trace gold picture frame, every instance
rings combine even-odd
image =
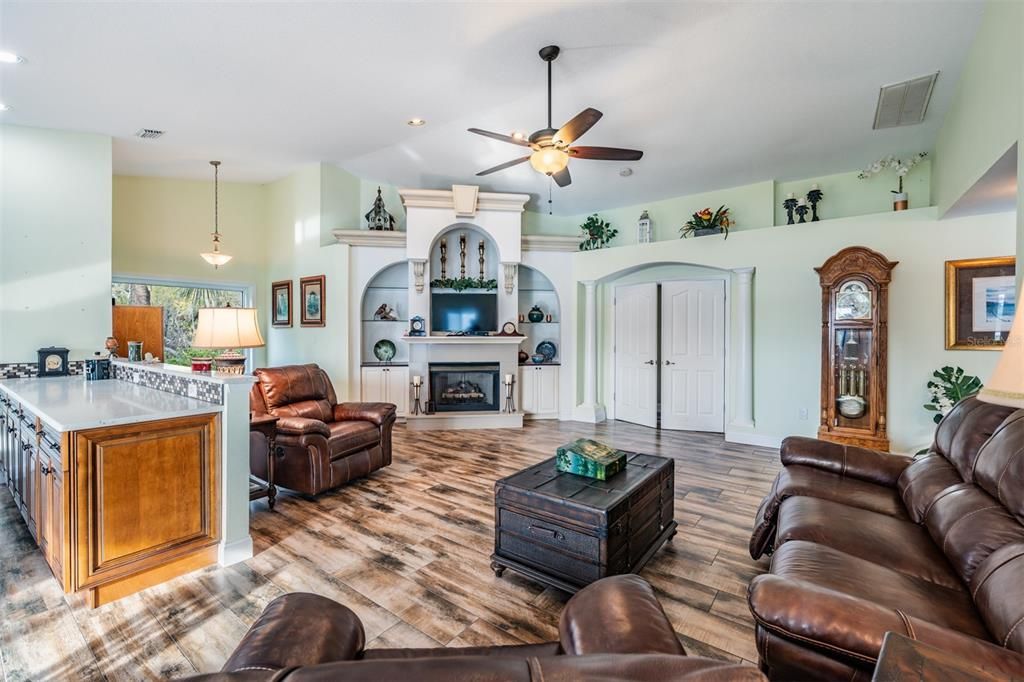
[[[945,261],[945,349],[950,350],[982,350],[997,351],[1003,348],[1010,325],[1004,318],[1012,319],[1016,298],[1016,290],[1011,288],[1016,265],[1014,256]],[[1005,288],[1008,284],[1012,290],[1000,296],[1000,301],[1006,301],[993,312],[989,300],[993,293]],[[973,280],[984,278],[992,283],[990,288],[980,291]]]

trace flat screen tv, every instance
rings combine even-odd
[[[492,293],[431,293],[431,331],[451,333],[458,332],[490,332],[497,331],[497,295]]]

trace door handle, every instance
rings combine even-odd
[[[644,362],[644,364],[651,365],[655,365],[657,361],[653,360],[649,360]]]
[[[677,364],[672,361],[666,360],[665,362],[665,366]]]

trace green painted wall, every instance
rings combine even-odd
[[[336,229],[355,229],[360,225],[361,181],[358,177],[334,165],[320,163],[321,184],[320,192],[321,200],[321,245],[332,245],[335,241],[332,231]]]
[[[684,264],[723,269],[754,266],[754,349],[755,435],[774,440],[791,434],[814,435],[817,425],[820,373],[820,289],[813,269],[843,247],[857,244],[875,249],[900,263],[894,272],[890,299],[889,426],[894,448],[907,451],[928,441],[934,426],[921,406],[927,399],[925,384],[932,370],[946,364],[959,365],[985,379],[994,367],[997,352],[944,350],[944,261],[952,259],[1003,255],[1014,251],[1016,226],[1013,212],[939,221],[935,207],[834,220],[779,229],[741,230],[726,240],[708,237],[574,254],[574,276],[578,281],[601,280],[605,289],[615,280],[646,265]],[[599,305],[599,391],[605,404],[612,404],[610,353],[613,336],[613,309],[604,293],[604,305]],[[583,293],[579,290],[575,304],[581,311]],[[808,420],[799,419],[800,408],[808,410]],[[578,338],[578,353],[582,354],[582,333]],[[583,382],[577,365],[577,387]],[[669,269],[654,274],[666,278]],[[679,270],[681,278],[693,270]]]
[[[111,139],[106,136],[2,124],[0,128],[0,362],[35,362],[38,348],[52,345],[69,347],[71,359],[81,359],[100,349],[111,330],[110,291],[111,267]]]
[[[113,209],[113,271],[114,275],[244,286],[251,287],[254,305],[258,308],[262,333],[266,336],[269,312],[263,304],[269,299],[269,288],[266,279],[266,249],[265,188],[255,183],[219,182],[219,226],[222,237],[222,250],[233,257],[229,263],[215,270],[198,255],[210,248],[213,228],[213,181],[127,176],[114,176],[112,189]],[[264,366],[265,349],[252,349],[255,366]]]
[[[935,146],[935,171],[933,175],[933,195],[940,215],[944,215],[957,200],[980,179],[989,168],[1016,142],[1024,138],[1024,11],[1024,3],[1013,1],[991,1],[987,5],[980,28],[970,51],[952,103],[946,115]],[[1018,178],[1024,177],[1024,168],[1018,165]],[[1018,181],[1018,192],[1024,183]]]

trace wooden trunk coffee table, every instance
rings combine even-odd
[[[677,525],[674,519],[674,461],[668,458],[628,452],[627,466],[607,482],[558,471],[552,458],[495,482],[495,550],[491,557],[491,568],[499,578],[507,567],[544,584],[572,593],[599,579],[610,575],[639,572],[660,546],[676,533]]]

